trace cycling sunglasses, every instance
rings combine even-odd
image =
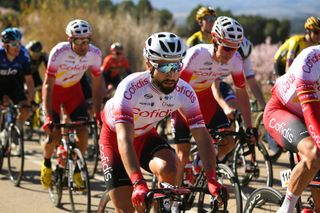
[[[183,63],[181,62],[166,63],[158,64],[151,61],[149,61],[153,67],[160,71],[160,72],[165,74],[170,72],[171,71],[175,71],[173,72],[177,73],[181,70]]]
[[[203,19],[208,22],[213,23],[215,20],[216,19],[212,16],[205,16]]]
[[[220,45],[223,49],[224,51],[229,52],[235,51],[239,49],[237,48],[233,48],[221,45]]]
[[[19,42],[12,42],[7,44],[11,47],[20,47],[21,45],[21,43]]]
[[[76,45],[80,45],[78,46],[83,45],[87,45],[91,43],[91,40],[88,38],[83,39],[77,38],[78,39],[73,39],[73,41],[72,42]]]

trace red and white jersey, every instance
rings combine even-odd
[[[191,86],[184,81],[180,79],[179,80],[174,91],[169,94],[164,94],[156,89],[151,82],[150,71],[146,71],[144,72],[140,72],[134,73],[126,77],[118,86],[114,96],[105,105],[102,115],[102,120],[113,130],[115,130],[115,124],[123,122],[132,122],[134,125],[134,132],[136,137],[149,131],[161,120],[178,109],[181,109],[186,118],[190,128],[205,127],[205,124],[199,106],[198,100],[194,90],[193,90]]]
[[[278,78],[273,89],[273,93],[277,96],[282,103],[284,105],[292,112],[303,117],[303,114],[301,105],[297,95],[296,88],[298,84],[302,84],[306,86],[311,85],[315,90],[316,99],[320,99],[320,45],[316,46],[313,46],[305,49],[296,57],[294,61],[291,65],[286,74]]]
[[[49,55],[49,59],[46,72],[47,75],[52,76],[56,78],[55,85],[58,85],[64,88],[70,87],[74,85],[79,82],[83,75],[85,71],[86,71],[90,68],[93,75],[98,77],[100,74],[100,68],[102,59],[102,55],[100,49],[91,44],[89,46],[89,50],[85,56],[80,56],[75,53],[71,48],[70,42],[61,42],[56,45],[51,51]]]
[[[236,87],[241,88],[245,87],[245,81],[243,67],[243,62],[241,56],[238,52],[235,52],[232,58],[225,64],[221,64],[214,60],[213,57],[214,46],[211,44],[199,44],[194,46],[187,50],[187,54],[183,61],[183,67],[181,73],[181,78],[189,83],[194,89],[197,93],[207,89],[211,87],[212,83],[217,79],[221,79],[231,74]]]

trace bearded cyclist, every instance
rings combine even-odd
[[[107,102],[102,114],[103,124],[100,135],[100,156],[107,189],[117,212],[134,212],[134,208],[139,212],[143,212],[145,205],[145,200],[148,189],[147,183],[142,174],[140,167],[156,175],[159,181],[165,181],[176,186],[178,182],[176,175],[178,166],[178,159],[174,151],[164,139],[160,137],[155,129],[155,124],[175,110],[181,110],[186,119],[197,144],[204,166],[208,183],[208,189],[212,195],[216,196],[221,186],[216,179],[216,168],[215,153],[211,143],[212,139],[206,129],[195,92],[187,83],[179,78],[179,72],[182,66],[181,61],[186,55],[186,47],[181,38],[171,32],[160,32],[152,35],[146,40],[143,51],[146,62],[147,71],[134,73],[125,78],[118,86],[114,96]]]

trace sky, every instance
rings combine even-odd
[[[148,0],[151,2],[152,6],[158,9],[166,9],[173,13],[174,17],[177,21],[177,22],[181,22],[190,14],[191,10],[198,6],[199,4],[207,6],[218,7],[224,10],[229,10],[235,15],[258,15],[270,18],[272,17],[281,19],[286,18],[286,19],[299,18],[306,18],[312,15],[320,16],[320,0]],[[115,3],[121,2],[121,0],[111,0]],[[136,4],[139,0],[133,0]]]

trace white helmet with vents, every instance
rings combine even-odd
[[[185,44],[181,38],[173,33],[169,32],[160,32],[152,35],[145,41],[145,46],[143,52],[144,57],[149,60],[154,61],[159,60],[174,61],[181,60],[186,56],[186,52],[187,48]]]
[[[77,19],[69,22],[66,28],[66,35],[67,33],[68,37],[77,38],[83,38],[90,37],[92,34],[92,28],[88,22],[84,20]]]
[[[215,38],[217,40],[218,44],[232,48],[238,48],[240,45],[244,37],[244,31],[240,23],[233,19],[229,17],[224,16],[220,16],[216,20],[212,29],[211,33]]]

